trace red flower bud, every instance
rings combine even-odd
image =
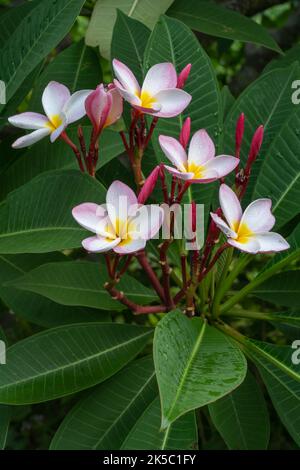
[[[177,83],[177,88],[183,89],[182,88],[184,87],[185,83],[189,76],[192,65],[190,64],[189,64],[184,67],[184,68],[180,73],[178,76]]]
[[[191,126],[191,119],[189,116],[185,121],[183,125],[180,133],[179,140],[184,149],[186,149],[187,146],[190,138]]]
[[[154,189],[161,170],[159,165],[154,168],[154,169],[146,179],[142,188],[138,196],[138,203],[143,204],[145,203],[152,193]]]
[[[242,112],[237,121],[236,127],[235,142],[235,156],[238,158],[240,158],[240,152],[243,138],[244,132],[244,125],[245,119],[244,112],[243,114]]]

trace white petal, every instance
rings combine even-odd
[[[237,242],[238,241],[232,239],[228,239],[228,243],[232,246],[242,251],[255,254],[259,252],[260,250],[260,245],[258,241],[255,236],[250,236],[252,237],[248,237],[247,241],[243,243]]]
[[[160,117],[174,117],[178,115],[183,112],[183,110],[187,107],[190,102],[192,97],[188,93],[183,90],[174,88],[175,89],[169,89],[158,92],[154,97],[157,103],[161,106],[160,111],[154,114],[155,116]]]
[[[189,163],[193,163],[199,166],[211,159],[215,156],[215,148],[214,144],[212,140],[204,129],[201,129],[194,134],[189,145],[188,158]]]
[[[122,237],[124,231],[127,230],[126,226],[127,220],[132,210],[131,206],[138,208],[137,197],[131,188],[125,184],[120,181],[116,180],[110,186],[107,192],[106,199],[106,205],[109,217],[112,224],[118,235]],[[118,231],[117,223],[126,225],[124,227],[119,227],[120,230]]]
[[[50,129],[44,128],[42,129],[35,130],[35,131],[16,140],[12,145],[13,148],[18,148],[18,149],[26,147],[31,145],[37,142],[42,139],[46,136],[50,134]]]
[[[50,140],[53,144],[61,134],[67,126],[68,122],[67,121],[66,115],[63,113],[61,113],[60,116],[61,121],[61,125],[53,131],[52,132],[50,138]]]
[[[141,239],[131,240],[133,239],[128,239],[128,241],[123,241],[114,248],[114,251],[119,254],[124,254],[136,252],[141,250],[144,249],[144,248],[146,244],[146,240]]]
[[[98,233],[99,222],[108,215],[104,205],[103,206],[93,203],[84,203],[77,206],[72,210],[72,214],[74,218],[82,227],[95,233]]]
[[[50,121],[52,116],[56,116],[60,114],[65,104],[70,97],[70,93],[67,87],[55,81],[51,81],[47,86],[44,91],[42,97],[42,102],[44,110]]]
[[[236,195],[233,190],[226,185],[222,184],[219,191],[219,197],[220,203],[224,216],[227,221],[228,225],[234,230],[235,229],[237,230],[238,223],[239,223],[242,217],[242,209],[239,201]]]
[[[186,173],[187,157],[186,152],[178,140],[172,137],[161,135],[159,137],[159,143],[163,152],[166,156],[177,168],[179,170]]]
[[[272,229],[275,223],[275,218],[271,212],[272,202],[270,199],[259,199],[252,202],[246,209],[241,220],[241,224],[245,222],[251,231],[256,232],[266,232]]]
[[[91,252],[97,252],[99,253],[108,251],[114,248],[115,247],[120,243],[121,239],[119,238],[118,238],[114,240],[110,240],[106,238],[95,236],[84,239],[82,242],[82,246],[88,251]]]
[[[17,127],[25,129],[39,129],[45,127],[49,120],[47,117],[41,114],[32,112],[25,112],[8,118],[9,123]]]
[[[288,243],[280,234],[272,232],[267,232],[265,233],[260,233],[255,235],[255,237],[258,242],[260,246],[260,252],[273,252],[282,251],[287,249],[291,247]]]
[[[128,232],[130,237],[134,239],[140,239],[147,240],[154,237],[157,233],[161,226],[163,221],[164,213],[163,209],[156,205],[142,205],[138,210],[135,216],[129,219],[128,228]]]
[[[124,88],[118,81],[119,80],[114,80],[114,83],[119,92],[123,98],[133,106],[137,105],[141,105],[141,101],[139,97],[130,91]]]
[[[63,113],[66,115],[68,124],[72,123],[82,118],[86,114],[85,105],[85,101],[88,96],[93,90],[81,90],[74,93],[68,100],[65,104],[63,108]]]
[[[134,75],[128,67],[124,64],[116,59],[113,60],[113,65],[114,73],[124,89],[133,94],[139,94],[140,92],[140,87]]]
[[[165,62],[152,66],[147,73],[142,87],[142,92],[145,91],[152,96],[158,93],[159,91],[171,88],[176,88],[177,82],[177,74],[173,64]]]
[[[169,172],[180,179],[187,181],[188,180],[192,180],[194,176],[194,173],[188,172],[182,172],[174,168],[167,165],[164,165],[164,168]]]
[[[207,171],[208,172],[213,171],[217,173],[219,179],[225,176],[231,172],[239,163],[239,159],[236,158],[231,156],[222,155],[213,158],[203,164],[203,168],[204,174],[205,177]]]
[[[211,212],[210,214],[213,220],[217,226],[227,237],[232,238],[236,238],[237,236],[237,234],[227,225],[225,221],[216,214]]]

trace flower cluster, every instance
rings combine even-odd
[[[53,142],[59,138],[72,148],[81,170],[94,177],[96,172],[102,131],[122,117],[124,100],[132,106],[131,123],[127,133],[121,129],[120,134],[129,159],[137,189],[137,195],[131,188],[119,181],[114,181],[107,191],[106,204],[99,205],[93,202],[83,203],[73,209],[72,213],[75,220],[94,235],[83,240],[82,245],[89,252],[115,252],[106,256],[107,267],[110,280],[105,286],[110,294],[137,313],[145,313],[169,311],[186,296],[186,311],[193,316],[195,309],[195,292],[197,287],[216,264],[222,252],[230,247],[249,253],[274,252],[288,249],[289,245],[281,235],[270,231],[276,222],[271,212],[271,199],[260,199],[253,202],[242,212],[241,201],[246,191],[252,168],[263,143],[263,126],[259,126],[253,137],[245,167],[241,168],[240,158],[245,122],[244,113],[238,119],[236,129],[236,143],[234,155],[216,155],[214,143],[205,129],[198,129],[190,139],[192,119],[186,118],[177,139],[167,135],[155,136],[163,153],[173,166],[163,163],[157,165],[145,180],[142,168],[142,159],[156,128],[159,119],[178,117],[188,106],[193,97],[183,89],[192,70],[189,63],[178,75],[172,63],[156,64],[149,69],[141,86],[129,68],[118,60],[114,59],[112,65],[116,79],[107,86],[101,84],[94,90],[80,90],[71,95],[64,85],[51,81],[44,91],[41,101],[46,115],[27,112],[9,118],[9,122],[15,126],[34,131],[14,141],[13,147],[20,148],[31,145],[46,136]],[[160,182],[164,203],[169,207],[175,203],[180,204],[190,186],[196,184],[209,184],[218,180],[221,184],[219,192],[219,208],[211,213],[211,220],[203,249],[197,248],[191,253],[189,273],[187,252],[181,252],[182,286],[175,296],[171,295],[170,282],[171,269],[168,260],[167,252],[173,240],[174,218],[172,214],[167,223],[171,234],[159,247],[159,261],[162,272],[162,285],[150,264],[145,251],[146,242],[158,234],[164,218],[164,211],[157,205],[145,203]],[[115,288],[121,275],[126,271],[133,256],[137,258],[162,302],[162,305],[145,307],[136,305]],[[81,126],[77,127],[79,147],[68,136],[66,128],[86,115],[90,121],[92,128],[89,145],[86,144]],[[191,199],[191,226],[195,227],[196,203]],[[225,185],[225,177],[235,170],[235,178],[233,186]],[[118,268],[122,259],[126,258],[122,267]]]

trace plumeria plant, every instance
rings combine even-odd
[[[18,174],[15,165],[24,162],[17,183],[13,182],[1,204],[0,250],[3,267],[1,297],[15,315],[44,328],[8,348],[6,365],[0,368],[0,418],[2,409],[65,398],[69,411],[53,434],[50,449],[205,449],[218,436],[219,448],[242,449],[267,449],[270,436],[270,420],[265,398],[268,392],[277,413],[296,444],[300,445],[299,409],[300,372],[290,331],[299,331],[299,269],[298,185],[300,141],[282,139],[278,118],[283,112],[275,98],[266,96],[261,112],[255,102],[256,86],[252,85],[229,107],[224,104],[209,58],[186,25],[169,17],[161,17],[150,36],[143,25],[119,12],[113,35],[110,80],[86,80],[79,64],[75,80],[85,83],[84,89],[75,91],[66,80],[59,81],[55,63],[64,51],[42,73],[44,90],[35,93],[26,110],[7,118],[14,127],[31,131],[12,142],[16,160],[5,173]],[[286,115],[291,130],[300,113],[295,118]],[[135,40],[137,49],[130,49],[130,42]],[[45,114],[39,113],[40,99]],[[124,54],[124,40],[130,50]],[[76,395],[91,387],[90,393]],[[271,304],[279,306],[274,314]],[[272,71],[261,79],[267,81]],[[276,344],[276,334],[283,338]]]

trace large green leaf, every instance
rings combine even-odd
[[[108,279],[106,268],[103,263],[73,261],[74,262],[66,262],[50,263],[40,266],[8,284],[19,289],[37,293],[64,305],[84,306],[106,310],[118,310],[126,308],[121,304],[112,299],[103,286]],[[133,278],[125,274],[118,284],[118,289],[124,292],[129,298],[138,303],[149,303],[156,299],[155,293],[141,284]]]
[[[162,406],[162,427],[165,428],[183,414],[190,410],[203,406],[220,398],[235,389],[243,380],[246,374],[247,366],[245,358],[238,347],[226,336],[215,329],[199,318],[189,319],[179,311],[174,311],[163,318],[156,328],[154,340],[154,359]]]
[[[148,28],[152,29],[161,14],[163,14],[169,7],[172,4],[173,0],[162,0],[154,2],[150,0],[98,0],[94,8],[87,32],[86,37],[86,43],[90,46],[94,47],[99,46],[100,48],[101,55],[108,59],[110,58],[112,34],[117,15],[117,11],[118,9],[127,15],[145,24]]]
[[[30,109],[38,112],[43,111],[41,99],[44,89],[50,81],[54,80],[64,84],[70,89],[71,93],[81,89],[94,89],[102,80],[102,74],[100,64],[97,55],[94,50],[85,45],[83,40],[78,43],[73,44],[64,50],[53,59],[40,76],[33,91],[32,97],[30,101]]]
[[[2,198],[11,191],[26,183],[39,174],[52,170],[59,169],[78,169],[78,165],[73,152],[63,141],[56,141],[53,145],[49,141],[47,137],[40,142],[37,143],[24,153],[18,157],[18,152],[13,150],[16,161],[11,164],[1,175],[0,180],[0,194]],[[124,151],[123,145],[120,136],[114,131],[108,129],[103,132],[100,142],[100,152],[97,167],[98,169],[102,168],[115,157]],[[92,129],[90,125],[83,125],[83,131],[87,142],[89,142]],[[77,128],[73,128],[68,129],[68,134],[73,141],[77,143]]]
[[[75,170],[68,171],[53,171],[37,177],[32,181],[13,192],[8,197],[0,206],[0,253],[37,253],[55,251],[70,248],[80,247],[82,239],[89,233],[84,230],[76,223],[71,214],[72,208],[83,202],[90,202],[103,203],[105,198],[105,188],[94,179]]]
[[[0,376],[0,403],[7,404],[22,404],[46,401],[85,389],[103,381],[114,374],[137,355],[144,346],[152,333],[152,329],[131,325],[108,323],[84,323],[64,326],[48,330],[21,341],[7,349],[7,363]]]
[[[253,291],[254,295],[264,300],[266,300],[275,304],[290,307],[295,307],[300,306],[300,270],[293,270],[289,271],[281,272],[263,283]]]
[[[150,30],[142,23],[127,16],[120,10],[118,10],[116,22],[114,28],[111,47],[112,53],[112,57],[116,58],[126,64],[134,74],[139,82],[142,83],[143,77],[143,58],[146,45],[150,35]]]
[[[31,9],[36,7],[40,0],[34,0],[36,1],[29,2],[27,1],[20,5],[9,9],[5,12],[1,14],[0,19],[0,49],[2,49],[6,42],[10,37],[21,22],[27,15],[31,10]]]
[[[228,9],[209,1],[189,0],[176,0],[167,13],[167,14],[184,22],[192,29],[209,35],[256,44],[280,52],[281,50],[273,38],[266,29],[251,19],[235,11]]]
[[[9,307],[12,312],[33,323],[46,327],[50,327],[59,326],[65,324],[93,321],[110,321],[110,313],[105,311],[100,312],[98,310],[76,306],[71,307],[58,304],[38,294],[11,287],[4,286],[5,283],[15,280],[27,272],[44,263],[52,261],[64,261],[65,257],[56,253],[52,254],[41,254],[0,255],[0,296],[3,302]]]
[[[187,116],[191,117],[193,132],[205,127],[218,146],[222,128],[222,101],[219,88],[211,62],[206,53],[202,48],[199,42],[189,28],[179,21],[168,17],[162,16],[153,31],[149,40],[145,54],[145,71],[158,62],[173,62],[178,74],[188,63],[192,64],[191,72],[184,89],[192,95],[192,101],[183,114],[171,119],[160,119],[157,125],[152,142],[158,161],[167,161],[158,143],[158,135],[162,134],[178,138],[183,121]],[[193,195],[197,201],[205,204],[208,210],[215,185],[209,185],[194,185],[192,189]],[[149,162],[153,166],[153,159]]]
[[[40,0],[22,20],[6,42],[1,52],[0,59],[0,69],[2,74],[1,79],[5,82],[6,86],[7,100],[10,100],[26,77],[40,62],[61,40],[67,34],[79,13],[85,0]],[[0,105],[0,112],[4,106]]]
[[[296,351],[288,346],[282,347],[251,340],[253,341],[247,343],[248,348],[247,352],[249,356],[257,365],[270,395],[274,406],[281,420],[297,444],[300,446],[300,422],[299,418],[300,410],[300,366],[292,364],[292,354]]]
[[[0,408],[0,450],[4,450],[6,441],[10,420],[11,416],[11,407],[9,406],[1,405]]]
[[[268,195],[273,201],[273,211],[276,218],[277,226],[282,226],[288,222],[299,213],[300,181],[300,114],[299,106],[292,104],[296,112],[293,113],[277,133],[270,147],[262,165],[260,173],[256,181],[253,197],[257,198]]]
[[[235,390],[224,397],[209,405],[209,409],[210,415],[215,426],[230,449],[239,450],[249,450],[266,449],[268,445],[270,433],[270,425],[267,407],[263,394],[260,387],[252,374],[248,371],[244,382]]]
[[[225,136],[224,141],[225,153],[233,154],[235,147],[235,126],[239,115],[244,112],[246,117],[244,138],[241,155],[241,160],[243,165],[245,164],[250,146],[251,140],[256,128],[263,123],[264,127],[264,141],[259,155],[253,167],[251,178],[249,182],[247,191],[248,199],[252,195],[255,183],[260,172],[261,166],[274,139],[283,127],[292,114],[296,113],[296,107],[291,100],[291,87],[294,80],[298,78],[299,74],[299,68],[296,64],[291,67],[286,69],[274,70],[264,74],[250,85],[246,89],[239,97],[229,112],[225,125]],[[264,191],[264,196],[268,196],[268,192]]]
[[[51,443],[51,450],[115,450],[120,449],[130,431],[145,409],[157,394],[157,387],[152,359],[148,356],[130,364],[113,377],[93,390],[91,394],[84,398],[74,407],[61,424]]]
[[[285,51],[284,55],[280,56],[280,57],[275,59],[268,63],[269,64],[265,67],[264,72],[267,72],[274,69],[281,68],[289,67],[291,65],[295,62],[298,62],[300,66],[300,44],[298,43],[290,49],[286,51]]]
[[[135,425],[129,434],[126,440],[122,446],[122,449],[127,450],[188,450],[197,448],[197,430],[195,412],[190,412],[182,416],[177,420],[162,431],[160,430],[161,418],[161,410],[159,398],[156,398],[147,408]]]

